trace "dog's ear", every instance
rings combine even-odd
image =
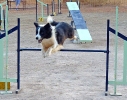
[[[46,30],[50,28],[50,24],[48,22],[44,27]]]
[[[38,27],[40,25],[36,22],[34,22],[35,27]]]

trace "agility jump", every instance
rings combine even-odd
[[[107,32],[108,38],[110,33],[116,34],[115,35],[115,59],[114,74],[114,79],[113,81],[109,81],[108,77],[109,79],[109,66],[106,67],[106,81],[105,92],[105,96],[107,96],[109,94],[112,96],[119,96],[123,95],[119,93],[118,95],[117,90],[117,85],[127,85],[127,37],[124,35],[118,32],[118,7],[116,7],[116,27],[115,25],[116,29],[114,31],[114,29],[110,27],[110,20],[107,20]],[[124,43],[124,46],[123,57],[124,55],[123,60],[123,75],[122,80],[118,80],[117,77],[117,68],[118,70],[117,66],[118,68],[117,64],[118,66],[117,61],[117,57],[118,59],[117,54],[118,39],[118,37],[122,39]],[[113,85],[114,87],[114,91],[113,93],[108,93],[108,85]],[[108,64],[110,62],[107,62],[107,66]]]
[[[50,16],[49,8],[49,4],[45,4],[45,3],[39,0],[36,0],[36,21],[42,22],[49,14]],[[52,8],[51,16],[55,16],[56,15],[55,8],[55,2],[56,1],[52,0],[51,4]],[[61,9],[61,0],[58,0],[58,14],[62,14]],[[42,5],[41,6],[41,16],[38,16],[38,11],[39,13],[38,8],[38,4]],[[47,12],[44,12],[44,8],[45,8]]]
[[[53,0],[52,0],[52,4],[51,2],[52,8],[52,12],[51,16],[55,16],[56,14],[55,7],[56,9],[55,5],[55,1]],[[61,0],[58,0],[58,14],[62,14],[61,11]]]
[[[5,82],[9,82],[9,84],[10,84],[10,82],[14,82],[14,83],[17,83],[17,90],[16,91],[17,94],[20,91],[20,65],[18,65],[19,63],[18,63],[20,59],[18,59],[19,57],[18,56],[21,56],[17,54],[17,78],[16,79],[11,79],[11,78],[3,78],[3,72],[1,72],[2,71],[3,67],[0,66],[0,68],[1,70],[0,70],[0,82],[3,85],[4,84],[5,85]],[[19,18],[17,22],[18,23],[17,26],[14,27],[8,31],[8,35],[14,32],[17,31],[17,33],[20,33],[20,19]],[[2,92],[2,95],[3,93],[12,93],[12,92],[8,92],[8,89],[7,89],[8,86],[2,86],[2,90],[6,90]],[[3,38],[6,37],[6,33],[3,33],[0,35],[0,42]],[[3,57],[0,57],[0,58],[3,58]],[[0,62],[1,65],[2,62]],[[5,89],[4,87],[6,87]],[[3,54],[2,55],[3,56]],[[10,85],[9,86],[10,87]],[[1,55],[0,56],[1,56]],[[7,74],[7,73],[6,73]],[[4,83],[3,82],[4,82]],[[10,89],[10,88],[9,89]],[[1,89],[0,90],[1,90]]]
[[[86,25],[86,22],[85,22],[83,17],[76,2],[68,2],[66,3],[68,8],[73,20],[71,24],[73,27],[73,21],[75,26],[75,27],[77,31],[79,39],[79,42],[92,42],[92,38]]]
[[[44,18],[45,18],[49,15],[49,11],[48,4],[46,4],[39,0],[36,0],[36,21],[40,21],[40,22],[44,20]],[[38,2],[41,6],[41,15],[42,16],[38,17],[38,7],[37,6]],[[46,7],[47,11],[47,15],[44,14],[44,7]]]
[[[74,49],[63,49],[59,51],[68,52],[84,52],[82,53],[87,52],[92,52],[101,53],[105,53],[106,55],[106,62],[105,60],[106,64],[105,64],[107,68],[108,64],[107,62],[109,61],[109,57],[108,59],[109,55],[108,57],[109,53],[109,38],[107,35],[107,48],[106,46],[105,50],[80,50],[76,49],[78,50]],[[18,49],[17,48],[18,55],[19,55],[21,55],[21,51],[41,51],[41,49],[39,48],[24,48],[20,47],[20,32],[18,35],[18,43],[17,41]],[[20,56],[19,57],[18,60],[19,58],[18,63],[19,66],[21,62],[20,61]]]
[[[0,29],[0,48],[1,46],[0,51],[0,93],[3,94],[8,94],[13,92],[8,90],[10,90],[10,83],[12,82],[17,83],[17,86],[16,93],[18,93],[20,89],[20,65],[17,64],[17,76],[16,74],[17,78],[16,79],[10,78],[8,75],[8,35],[14,32],[14,31],[18,31],[16,32],[20,33],[20,19],[18,19],[18,25],[13,28],[9,30],[8,29],[8,7],[6,4],[6,8],[5,21],[5,30],[3,30],[1,31]],[[3,39],[5,40],[5,45],[3,40]],[[17,55],[17,59],[18,57],[20,55]],[[5,62],[4,60],[5,57]],[[17,61],[18,63],[18,58]],[[5,51],[4,49],[5,47]],[[3,14],[3,11],[2,12]]]

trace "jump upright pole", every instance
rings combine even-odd
[[[20,60],[20,52],[19,54],[20,45],[19,46],[20,43],[20,37],[19,39],[20,35],[20,19],[18,17],[18,28],[17,26],[18,30],[17,29],[18,32],[17,37],[17,41],[19,44],[17,44],[17,87],[16,94],[19,92],[20,88],[20,62],[19,64]]]
[[[6,40],[6,45],[5,43],[6,47],[5,46],[6,50],[6,53],[5,51],[6,57],[5,56],[6,60],[5,62],[6,62],[5,68],[6,66],[5,72],[5,76],[6,80],[5,85],[5,93],[13,93],[10,91],[8,91],[7,86],[8,88],[7,84],[8,84],[7,80],[8,76],[8,6],[6,4],[6,12],[5,25],[6,23],[5,29],[6,33],[5,31],[6,35],[6,38],[5,36]]]
[[[5,30],[5,10],[3,10],[3,5],[6,5],[8,3],[6,1],[0,4],[0,30]]]
[[[52,0],[51,5],[52,3],[52,12],[51,16],[55,16],[56,15],[55,10],[55,2],[56,1]]]
[[[62,14],[61,11],[61,0],[58,0],[58,14]]]
[[[116,20],[115,29],[116,27],[115,36],[115,61],[114,59],[115,63],[114,70],[115,68],[114,78],[115,82],[114,87],[114,93],[110,95],[115,95],[113,96],[118,95],[120,95],[116,93],[117,85],[116,83],[117,79],[117,59],[118,45],[118,5],[116,8]]]
[[[105,96],[109,95],[108,94],[108,77],[109,63],[109,26],[110,22],[111,21],[107,20],[107,47],[106,60],[106,76],[105,89]]]
[[[37,15],[38,11],[37,13],[38,9],[37,4],[37,0],[36,1],[36,22],[38,18],[37,19]]]

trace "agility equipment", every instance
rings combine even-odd
[[[106,64],[106,69],[109,65],[108,66],[109,62],[108,64],[109,60],[109,37],[107,33],[107,44],[105,49],[103,50],[97,50],[99,49],[91,50],[80,50],[76,49],[78,50],[74,49],[63,49],[59,51],[64,52],[78,52],[76,53],[80,52],[85,53],[85,52],[89,52],[90,54],[90,52],[94,53],[92,52],[97,53],[105,53],[106,55],[106,59],[105,64],[106,62],[105,66]],[[17,58],[18,60],[17,64],[18,63],[19,66],[21,62],[20,59],[21,56],[22,56],[21,53],[21,52],[25,51],[28,52],[32,51],[31,52],[37,51],[41,51],[41,49],[39,48],[23,48],[19,45],[21,44],[20,41],[20,33],[19,33],[17,38],[18,42],[17,43],[18,47],[17,51],[18,55],[21,55]]]
[[[51,16],[56,16],[55,7],[55,1],[53,0],[52,1],[51,5],[52,3],[52,12]]]
[[[8,65],[7,64],[4,68],[3,65],[4,67],[3,59],[3,55],[5,54],[1,54],[3,53],[3,49],[4,48],[0,48],[0,49],[1,52],[0,53],[0,60],[1,58],[0,63],[0,83],[1,89],[0,89],[1,91],[2,89],[1,94],[5,94],[12,93],[12,91],[7,91],[11,88],[10,85],[11,82],[17,83],[17,88],[15,92],[16,94],[19,93],[20,89],[20,64],[19,66],[17,62],[17,78],[13,79],[14,78],[9,78],[8,74],[7,76],[8,72],[7,74],[8,70],[6,69],[8,69]],[[6,30],[6,33],[2,33],[0,36],[0,45],[3,45],[3,43],[1,43],[1,39],[2,41],[5,36],[6,39],[6,35],[8,35],[16,31],[17,31],[18,35],[20,32],[20,20],[18,17],[18,25],[9,30],[8,33]],[[20,55],[19,56],[17,52],[17,61],[18,63],[18,59]],[[4,73],[3,71],[5,67],[5,71]],[[7,60],[6,63],[8,63]],[[4,74],[5,73],[5,76]]]
[[[58,0],[58,14],[62,14],[61,9],[61,0]]]
[[[115,24],[116,29],[114,31],[114,29],[110,27],[110,20],[107,20],[107,33],[108,37],[110,32],[111,33],[115,34],[115,58],[114,73],[114,79],[113,81],[109,81],[108,76],[109,78],[109,66],[106,67],[106,81],[105,92],[105,96],[109,95],[110,94],[112,96],[120,96],[123,94],[117,93],[117,85],[127,85],[127,37],[124,35],[118,32],[118,7],[116,7],[116,26]],[[123,75],[122,80],[118,80],[117,77],[117,71],[118,63],[117,65],[118,61],[117,52],[118,41],[118,37],[122,39],[124,42],[124,49],[123,56],[124,54],[123,61]],[[113,93],[109,93],[108,90],[108,85],[113,85],[114,87],[114,91]],[[109,63],[108,61],[107,64]]]
[[[105,64],[106,68],[106,75],[105,79],[106,77],[105,86],[105,96],[109,95],[108,86],[109,85],[113,85],[114,87],[114,91],[113,95],[119,95],[116,90],[117,90],[116,87],[118,85],[126,85],[127,83],[127,37],[124,35],[118,32],[118,27],[116,26],[116,29],[116,30],[110,27],[110,20],[107,20],[107,37],[106,46],[106,50],[83,50],[67,49],[63,49],[59,51],[68,52],[90,52],[88,53],[93,52],[101,53],[102,52],[106,54],[106,66]],[[124,41],[124,53],[123,68],[123,79],[119,81],[118,79],[117,81],[117,72],[116,74],[117,68],[115,68],[115,75],[114,73],[115,79],[113,81],[109,81],[108,76],[109,78],[109,37],[110,33],[116,34],[116,36],[120,38]],[[18,50],[17,48],[18,55],[21,55],[21,51],[41,51],[41,49],[39,48],[21,48],[20,45],[20,34],[18,34],[18,41],[17,46],[18,44]],[[20,61],[20,56],[18,56],[19,58],[18,57],[19,61],[18,59],[18,64],[19,66],[21,62]],[[118,25],[118,17],[116,17],[116,22]],[[116,56],[117,54],[115,49],[115,51],[115,58],[116,60]],[[114,62],[116,63],[115,66],[117,65],[117,60]],[[115,43],[116,41],[117,42],[117,39],[116,37]],[[116,16],[117,14],[117,9],[116,11]],[[75,7],[72,9],[76,9]],[[117,46],[117,44],[116,42],[116,46]],[[73,7],[72,5],[71,7]],[[116,49],[116,47],[114,48]]]
[[[77,4],[80,10],[80,4],[79,0],[75,0],[75,1]],[[67,17],[71,17],[71,15],[69,11],[69,16]],[[69,2],[73,2],[74,1],[70,0]]]
[[[39,0],[36,0],[36,21],[42,22],[49,14],[50,16],[49,11],[49,4],[46,4]],[[51,16],[55,16],[56,15],[55,8],[55,2],[56,1],[52,0],[51,7],[52,5],[52,12]],[[58,0],[58,14],[62,14],[61,11],[61,0]],[[42,16],[38,17],[38,6],[37,8],[38,3],[41,4],[41,15]],[[47,13],[47,15],[44,15],[44,7],[46,7]]]
[[[52,4],[51,2],[52,8],[52,12],[51,16],[56,16],[57,15],[55,11],[56,7],[55,6],[55,2],[56,1],[52,0]],[[61,11],[61,0],[58,0],[58,14],[62,14]]]
[[[39,0],[36,0],[36,21],[42,22],[44,19],[45,18],[49,15],[49,11],[48,4],[46,4]],[[41,15],[42,16],[38,17],[38,6],[37,8],[38,2],[41,6]],[[47,15],[44,14],[44,7],[46,7],[47,11]]]
[[[3,5],[6,5],[7,3],[8,2],[4,2],[0,4],[0,30],[5,30],[5,14],[3,9]]]
[[[78,34],[79,40],[79,42],[92,42],[92,38],[86,25],[86,22],[85,22],[83,17],[76,2],[68,2],[66,3],[68,8],[73,20],[71,24],[73,27],[73,22],[74,24]]]
[[[56,1],[52,0],[51,5],[52,7],[51,14],[49,14],[49,4],[45,4],[45,3],[39,0],[36,0],[36,21],[43,21],[48,15],[55,16],[57,15],[56,11],[55,13],[56,8],[55,6],[55,2]],[[58,0],[58,14],[61,14],[62,14],[61,9],[61,0]],[[41,4],[41,15],[39,18],[38,15],[38,3]],[[47,12],[48,13],[44,15],[44,7],[46,7]]]
[[[1,90],[4,89],[7,91],[7,89],[10,89],[10,82],[6,82],[8,81],[6,80],[8,76],[7,75],[8,58],[8,48],[7,50],[8,44],[8,37],[7,33],[8,27],[7,23],[8,19],[8,6],[6,6],[6,18],[4,20],[5,20],[6,28],[5,27],[6,31],[6,43],[4,45],[3,40],[4,39],[0,39],[0,48],[1,46],[0,55],[0,65],[1,63],[0,68],[0,79],[1,81],[4,77],[5,79],[5,81],[3,82],[0,81],[0,88]],[[2,6],[7,4],[6,3],[5,1],[3,4],[0,4],[0,20],[1,18],[0,23],[1,27],[0,28],[0,36],[4,31],[5,33],[5,30],[1,30],[3,29],[3,23],[2,25],[3,21],[3,18],[4,12],[2,11],[4,11]],[[3,62],[4,62],[3,58],[4,60],[4,55],[3,55],[5,52],[5,66]],[[5,45],[5,50],[3,49],[4,47]]]
[[[0,31],[0,93],[2,94],[6,94],[11,93],[13,92],[8,90],[10,90],[10,83],[13,82],[17,83],[17,88],[16,93],[18,93],[20,89],[20,65],[17,65],[17,78],[15,79],[9,77],[8,74],[8,35],[12,33],[17,30],[19,33],[20,31],[20,19],[18,19],[18,25],[8,31],[8,7],[6,4],[6,8],[5,21],[5,29],[4,31]],[[17,55],[17,59],[18,57],[20,55]],[[4,41],[5,39],[5,43],[4,45]],[[4,49],[5,47],[5,51]],[[5,58],[5,62],[4,60]]]

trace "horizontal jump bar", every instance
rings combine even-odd
[[[8,35],[12,33],[18,29],[18,26],[15,26],[15,27],[11,29],[8,31]],[[2,33],[0,36],[0,39],[4,38],[6,35],[6,33]]]
[[[107,53],[109,51],[105,50],[81,50],[69,49],[62,49],[59,51],[63,51],[76,52],[102,52]],[[37,48],[21,48],[23,49],[19,49],[19,51],[41,51],[41,49]]]
[[[127,42],[127,37],[119,32],[118,31],[118,36],[124,40],[126,40]],[[113,33],[114,34],[116,34],[114,29],[110,27],[109,26],[109,31]]]

